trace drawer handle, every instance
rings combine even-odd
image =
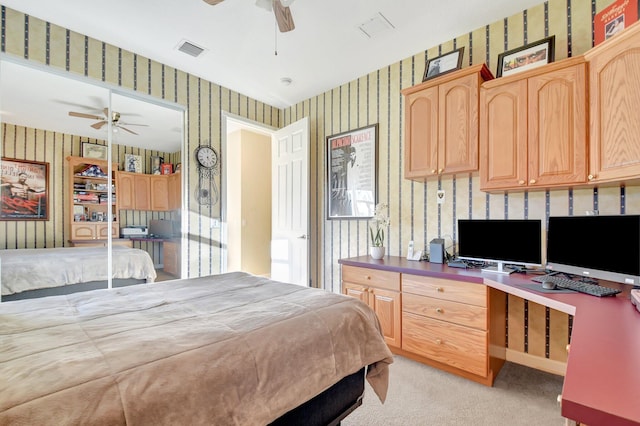
[[[435,342],[437,345],[441,345],[442,344],[442,340],[438,338],[438,339],[435,340]]]
[[[437,313],[443,313],[443,309],[439,307],[435,309]]]
[[[438,292],[444,292],[444,288],[442,287],[437,287],[436,290]]]

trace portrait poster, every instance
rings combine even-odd
[[[49,163],[5,158],[0,159],[0,220],[48,220],[49,193],[48,188],[48,169]]]
[[[328,185],[327,194],[327,214],[329,219],[365,219],[373,217],[377,198],[377,134],[378,124],[368,126],[331,136],[326,138],[327,178]]]

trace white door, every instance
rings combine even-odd
[[[271,278],[275,280],[309,286],[308,256],[309,250],[309,121],[306,117],[274,133],[272,139],[272,230],[271,253]]]

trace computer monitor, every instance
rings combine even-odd
[[[542,266],[542,225],[541,220],[531,219],[477,219],[458,219],[458,257],[467,260],[492,263],[496,265],[487,267],[481,271],[508,274],[515,271],[506,265],[525,266]]]
[[[547,232],[547,253],[546,266],[549,270],[633,285],[638,285],[640,281],[640,215],[611,215],[609,216],[580,216],[550,217]]]
[[[174,237],[174,226],[173,221],[169,220],[161,220],[153,219],[149,221],[148,234],[153,237],[162,238],[168,239]]]

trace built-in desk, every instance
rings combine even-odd
[[[613,283],[602,284],[623,289],[623,293],[616,296],[602,298],[578,293],[574,294],[564,293],[560,294],[540,293],[525,287],[532,283],[531,276],[520,274],[503,275],[479,272],[481,270],[449,268],[445,265],[426,262],[414,262],[398,257],[388,256],[381,260],[375,260],[367,256],[339,260],[339,264],[417,275],[421,275],[467,282],[490,287],[574,316],[569,354],[567,363],[562,395],[562,416],[592,426],[640,425],[640,407],[638,400],[640,385],[640,314],[630,302],[629,297],[630,286]]]
[[[157,257],[159,260],[155,263],[156,256],[152,254],[156,268],[162,268],[167,273],[179,278],[181,273],[180,266],[181,262],[180,257],[180,240],[175,238],[139,237],[130,237],[131,242],[146,243],[156,243],[160,244],[160,249]]]

